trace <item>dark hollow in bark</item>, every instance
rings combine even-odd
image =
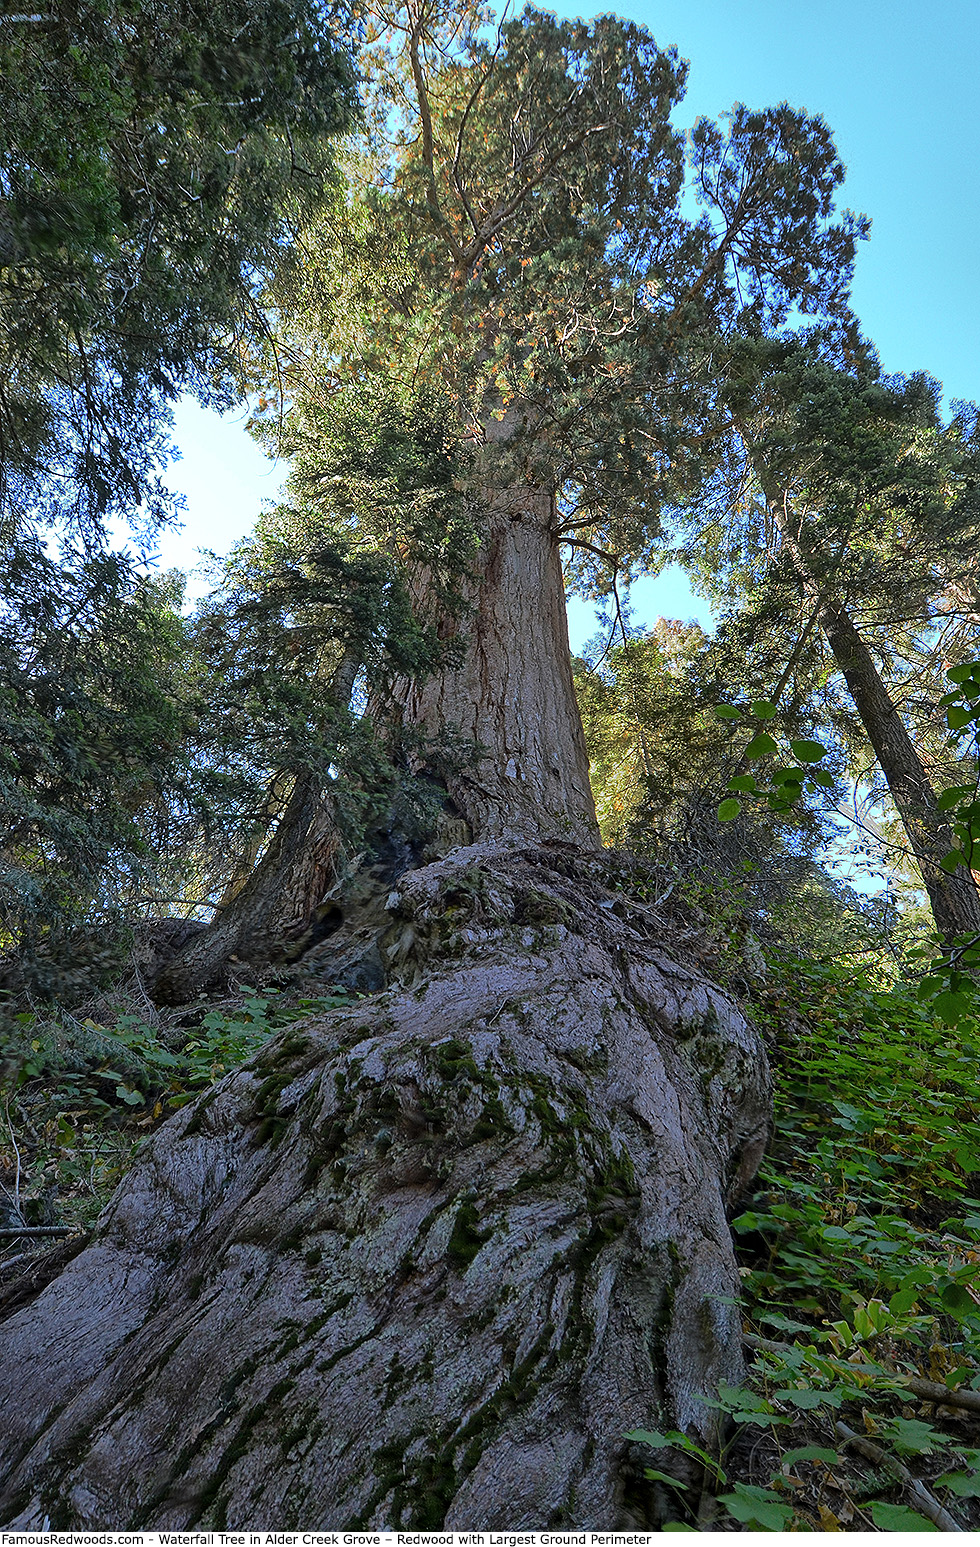
[[[0,1325],[0,1387],[5,1393],[0,1459],[0,1517],[9,1527],[102,1528],[611,1528],[657,1522],[656,1491],[629,1481],[627,1429],[660,1422],[709,1435],[714,1417],[696,1398],[743,1376],[737,1283],[724,1201],[753,1174],[766,1134],[770,1080],[761,1040],[720,992],[670,958],[657,920],[610,886],[610,858],[555,844],[505,849],[484,844],[404,875],[390,901],[381,955],[400,964],[401,982],[345,1011],[299,1024],[159,1130],[122,1184],[88,1245],[49,1286]]]

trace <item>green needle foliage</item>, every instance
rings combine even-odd
[[[0,14],[0,72],[4,81],[4,112],[0,135],[0,376],[0,523],[70,518],[91,532],[111,514],[162,516],[168,504],[157,473],[166,455],[167,406],[183,389],[220,403],[230,401],[240,374],[240,345],[264,326],[255,304],[258,281],[274,262],[291,224],[320,197],[331,168],[329,136],[349,126],[354,112],[351,65],[327,12],[302,0],[218,0],[47,0]]]
[[[81,923],[103,922],[123,908],[151,851],[140,816],[163,793],[181,756],[188,727],[175,686],[184,640],[173,586],[140,578],[126,556],[106,554],[77,558],[72,566],[53,560],[39,543],[26,539],[6,549],[6,585],[0,608],[0,867],[0,956],[15,955],[14,982],[27,980],[40,993],[65,987],[64,974],[79,964],[68,951],[56,965],[68,932]],[[115,962],[109,945],[103,970]]]
[[[442,398],[445,427],[458,446],[459,480],[473,493],[528,482],[561,493],[561,535],[575,557],[575,576],[583,586],[608,590],[610,573],[647,562],[659,541],[664,500],[702,480],[701,446],[711,439],[715,369],[703,343],[748,314],[764,327],[777,326],[797,304],[845,326],[847,284],[863,222],[835,214],[834,197],[843,173],[825,123],[783,107],[756,114],[738,107],[725,133],[705,121],[695,127],[690,160],[669,116],[682,96],[686,67],[642,28],[614,17],[566,23],[530,7],[488,39],[478,10],[435,3],[370,14],[363,54],[368,131],[350,152],[355,191],[304,228],[292,264],[281,270],[272,293],[281,346],[275,358],[255,363],[270,430],[313,422],[333,392],[393,380],[406,392],[424,384]],[[705,213],[693,222],[680,212],[685,177],[698,189]]]

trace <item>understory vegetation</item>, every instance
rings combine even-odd
[[[676,1500],[677,1529],[845,1530],[976,1529],[980,1519],[980,1193],[980,1121],[975,1092],[980,1033],[975,1022],[961,1022],[954,1036],[903,987],[882,988],[852,966],[770,955],[767,979],[752,993],[752,1013],[769,1032],[777,1074],[775,1129],[755,1190],[732,1219],[739,1253],[750,1380],[745,1390],[723,1389],[718,1406],[731,1419],[722,1453],[703,1457],[705,1492],[671,1481],[669,1457],[693,1453],[684,1436],[652,1432],[636,1437]]]

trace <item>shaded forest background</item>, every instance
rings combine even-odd
[[[682,1527],[882,1529],[973,1524],[980,1474],[980,1122],[976,1113],[980,670],[980,410],[943,401],[931,375],[886,376],[848,301],[850,271],[868,222],[836,208],[843,172],[827,125],[785,106],[695,125],[685,143],[667,123],[685,68],[631,22],[563,23],[532,9],[496,28],[479,12],[425,4],[391,14],[287,5],[146,3],[0,17],[9,98],[0,193],[0,609],[0,1017],[4,1071],[0,1283],[20,1281],[52,1239],[80,1240],[151,1132],[287,1027],[378,993],[389,967],[374,948],[337,950],[343,919],[370,915],[372,865],[419,866],[467,842],[495,799],[486,747],[455,721],[407,715],[465,657],[485,536],[472,511],[489,473],[551,488],[567,587],[599,603],[606,625],[573,670],[602,842],[615,851],[616,891],[738,1002],[765,1035],[777,1077],[775,1132],[757,1189],[735,1214],[753,1379],[719,1393],[719,1446],[708,1454],[689,1434],[637,1431],[633,1442]],[[215,570],[211,595],[187,613],[180,574],[154,575],[107,539],[114,519],[145,536],[176,515],[166,485],[170,407],[182,392],[219,407],[249,401],[256,437],[291,463],[285,498]],[[630,625],[629,580],[679,559],[717,611],[716,632],[663,620],[649,633]],[[842,846],[887,859],[888,886],[856,892],[831,865]]]

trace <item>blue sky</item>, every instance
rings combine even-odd
[[[927,370],[942,381],[948,398],[980,398],[980,9],[973,0],[679,0],[640,0],[620,12],[649,27],[661,46],[674,44],[691,65],[687,97],[675,119],[683,127],[702,114],[717,117],[739,99],[756,108],[784,101],[827,118],[848,171],[843,203],[872,217],[872,235],[859,254],[854,290],[855,308],[889,371]],[[244,415],[218,416],[184,403],[177,411],[176,437],[184,458],[171,469],[170,481],[188,500],[184,531],[162,540],[161,562],[190,569],[198,546],[221,552],[250,530],[264,500],[276,498],[284,469],[271,466],[243,431]],[[659,615],[708,618],[707,610],[677,571],[637,586],[633,598],[639,620],[651,622]],[[591,607],[571,604],[573,647],[595,629]],[[558,6],[559,15],[578,15],[581,8]]]

